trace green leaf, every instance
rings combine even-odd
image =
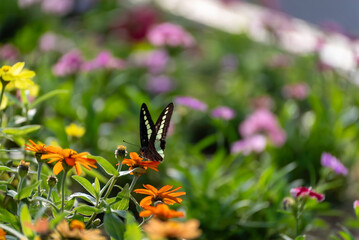
[[[121,192],[118,193],[117,198],[117,199],[121,199],[121,200],[114,204],[113,209],[118,210],[128,210],[130,197],[129,184],[126,184],[123,188]]]
[[[75,180],[85,188],[90,194],[96,198],[95,190],[91,183],[86,179],[80,176],[74,175],[71,177]]]
[[[29,210],[26,204],[24,204],[21,206],[20,215],[20,221],[22,229],[22,232],[28,237],[32,237],[33,235],[33,233],[32,230],[26,225],[30,223],[31,225],[31,218]]]
[[[10,172],[11,170],[11,168],[4,166],[0,166],[0,171],[5,171]]]
[[[93,204],[94,206],[96,203],[96,199],[92,196],[88,194],[77,192],[78,193],[71,194],[68,199],[71,200],[69,199],[76,198],[74,197],[80,198],[88,202]]]
[[[15,215],[11,213],[5,209],[0,207],[0,218],[3,222],[8,223],[10,223],[12,225],[16,225],[17,223],[17,219],[16,215]]]
[[[29,107],[30,109],[33,108],[40,103],[50,98],[59,94],[66,94],[69,92],[66,90],[55,90],[51,91],[39,97],[31,104],[30,105]]]
[[[117,240],[123,240],[124,238],[125,226],[122,220],[114,213],[110,212],[106,212],[104,218],[104,226],[107,233],[113,238]]]
[[[52,206],[58,211],[59,211],[59,210],[55,204],[51,201],[42,197],[39,197],[37,196],[33,198],[33,201],[37,201],[44,202]]]
[[[128,212],[127,211],[126,218],[126,230],[124,236],[125,239],[137,240],[141,240],[142,238],[142,234],[138,225],[133,215]]]
[[[10,128],[5,128],[1,129],[2,132],[8,135],[13,135],[20,136],[28,134],[38,130],[41,128],[41,125],[27,125],[25,126],[20,127],[14,128],[16,127]]]
[[[91,206],[85,205],[84,205],[74,208],[74,212],[75,211],[78,213],[88,216],[92,215],[94,213],[98,214],[99,213],[103,212],[103,210],[101,209],[96,208]]]
[[[101,189],[99,181],[97,177],[96,176],[93,186],[95,191],[96,197],[96,199],[99,199],[100,197],[100,193]]]
[[[26,236],[12,228],[4,224],[0,224],[0,228],[1,228],[14,235],[20,239],[24,240],[28,240],[28,238]]]
[[[306,236],[305,235],[301,235],[297,237],[296,236],[295,240],[305,240],[306,238]]]
[[[70,200],[67,200],[67,201],[64,208],[66,210],[71,210],[71,209],[73,206],[75,202],[75,199],[74,198]]]
[[[107,174],[113,176],[111,175],[117,176],[119,175],[118,171],[116,169],[109,161],[104,158],[99,156],[87,155],[88,158],[95,159],[97,162],[104,170]]]
[[[21,188],[21,192],[17,193],[17,195],[15,197],[16,200],[21,200],[30,196],[32,192],[41,182],[41,180],[37,182],[36,182],[32,185],[25,187],[22,189]]]

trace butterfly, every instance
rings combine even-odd
[[[140,152],[143,158],[145,158],[151,161],[156,161],[160,162],[163,161],[166,142],[165,140],[174,107],[173,103],[168,104],[164,109],[158,118],[155,125],[152,120],[151,115],[145,103],[143,103],[141,107],[140,118],[140,139],[141,145]]]

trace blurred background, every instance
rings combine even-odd
[[[186,217],[200,220],[203,233],[201,239],[279,239],[282,234],[294,236],[295,220],[283,207],[283,199],[290,196],[290,188],[309,185],[326,196],[325,202],[310,201],[303,222],[303,232],[311,239],[341,239],[341,232],[350,232],[353,237],[357,236],[359,225],[353,209],[353,201],[358,198],[359,97],[357,93],[359,48],[358,33],[358,1],[300,1],[177,0],[136,1],[94,0],[2,0],[0,15],[0,58],[2,65],[25,61],[26,67],[36,72],[35,86],[25,91],[30,102],[30,110],[25,107],[16,88],[6,93],[7,101],[1,107],[10,117],[6,123],[10,127],[22,126],[26,123],[42,125],[41,129],[25,138],[9,136],[3,146],[10,148],[21,148],[28,138],[102,156],[115,164],[114,149],[125,140],[136,145],[127,144],[128,151],[139,151],[139,108],[145,101],[155,121],[168,102],[174,102],[175,109],[167,139],[164,162],[159,167],[159,173],[151,172],[139,180],[138,185],[149,184],[158,187],[168,184],[182,187],[187,194],[179,210],[186,211]],[[344,165],[341,170],[320,160],[326,151]],[[93,170],[85,173],[106,183],[109,178],[102,172]],[[122,179],[119,186],[130,180]]]

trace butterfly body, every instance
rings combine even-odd
[[[140,152],[142,157],[152,161],[156,161],[160,162],[163,161],[164,155],[164,151],[166,143],[166,136],[173,111],[174,106],[173,103],[168,104],[162,112],[156,122],[156,123],[153,122],[149,111],[146,104],[144,102],[141,107],[140,118],[140,135],[141,145]]]

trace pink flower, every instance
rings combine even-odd
[[[12,44],[5,44],[1,46],[0,51],[0,57],[2,60],[11,61],[15,62],[19,56],[19,50]]]
[[[301,198],[310,196],[309,197],[317,199],[317,201],[321,202],[322,201],[324,200],[324,195],[322,194],[317,193],[313,191],[311,187],[308,188],[304,187],[298,187],[296,188],[292,188],[290,191],[291,195],[296,198],[302,197]]]
[[[348,169],[335,157],[328,153],[324,152],[321,156],[321,165],[325,167],[327,167],[333,170],[337,174],[347,175],[348,173]]]
[[[151,28],[147,35],[149,42],[155,46],[165,46],[176,47],[180,46],[185,47],[190,47],[194,45],[194,40],[192,36],[184,30],[181,26],[170,23],[164,23],[156,25],[155,26]]]
[[[62,1],[56,0],[43,0],[42,5],[42,9],[45,13],[54,14],[60,16],[66,15],[68,13],[72,10],[74,3],[74,1],[72,0],[60,0]]]
[[[186,106],[196,110],[202,111],[206,111],[208,107],[207,104],[204,103],[197,99],[192,97],[180,96],[175,98],[175,101],[177,104]]]
[[[356,210],[357,207],[359,207],[359,200],[355,200],[353,204],[353,208]]]
[[[220,106],[212,110],[211,115],[214,118],[221,118],[225,120],[230,120],[234,118],[235,116],[235,111],[232,109],[228,107],[224,106]]]
[[[83,63],[82,67],[82,71],[83,70],[87,72],[99,69],[123,69],[125,66],[125,62],[121,59],[113,57],[111,53],[107,51],[103,51],[98,54],[96,58],[90,61]]]
[[[244,156],[248,155],[253,152],[259,153],[264,151],[264,150],[266,146],[266,138],[262,135],[257,134],[259,135],[254,135],[239,141],[234,142],[231,147],[231,153],[243,153]]]
[[[59,61],[54,65],[52,70],[55,75],[58,76],[65,76],[71,74],[73,74],[80,70],[83,63],[83,59],[80,51],[75,49],[76,50],[72,50],[61,57]]]
[[[168,77],[163,75],[159,76],[153,76],[149,77],[147,84],[147,90],[152,93],[156,94],[165,93],[170,91],[173,90],[174,86],[174,82]]]
[[[286,134],[281,127],[280,127],[276,117],[269,111],[265,109],[258,109],[248,117],[240,124],[239,129],[240,134],[245,138],[260,133],[265,133],[273,143],[275,146],[279,146],[283,145],[286,139]]]
[[[297,83],[293,84],[289,84],[284,86],[282,90],[282,93],[284,97],[290,99],[290,98],[300,100],[302,100],[306,98],[308,94],[309,90],[309,88],[307,84],[305,83]]]
[[[274,104],[272,98],[269,96],[264,95],[262,96],[256,97],[251,99],[251,106],[255,109],[268,109],[268,110],[272,108]]]

